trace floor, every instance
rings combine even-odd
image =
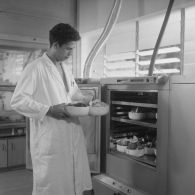
[[[0,173],[0,195],[32,195],[32,171],[27,170],[25,169],[21,170],[19,170],[3,172]]]

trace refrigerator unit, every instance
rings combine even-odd
[[[108,84],[104,83],[103,87],[102,96],[103,100],[107,102],[110,106],[110,113],[102,119],[102,136],[101,140],[102,146],[102,174],[93,177],[93,182],[95,193],[95,195],[106,195],[110,194],[117,195],[126,195],[130,194],[135,195],[144,195],[148,194],[153,195],[165,195],[167,192],[167,152],[168,138],[169,116],[169,100],[170,92],[169,81],[165,84],[158,84],[155,76],[142,78],[129,78],[125,80],[115,79],[109,80]],[[139,112],[143,114],[140,118],[133,118],[130,114]]]

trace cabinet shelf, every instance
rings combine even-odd
[[[143,103],[132,102],[118,101],[112,101],[112,104],[121,105],[134,106],[138,107],[153,108],[157,108],[157,104]]]
[[[156,168],[156,157],[153,155],[146,155],[139,157],[134,156],[130,155],[117,151],[110,151],[110,154],[114,155],[120,158],[126,158],[136,160],[138,162],[143,163],[151,167]]]
[[[157,128],[156,120],[150,120],[151,122],[146,121],[148,122],[143,121],[131,120],[126,118],[118,117],[112,117],[111,120],[125,123],[133,124],[141,126],[149,127],[153,128]]]
[[[24,137],[27,135],[23,133],[24,134],[16,134],[12,135],[8,134],[2,134],[0,135],[0,139],[5,138],[11,138]]]
[[[2,110],[0,111],[1,115],[8,114],[13,114],[11,113],[15,114],[19,114],[14,110]]]
[[[26,127],[26,122],[24,121],[22,122],[6,122],[0,123],[0,129],[11,128],[21,128],[19,127],[23,128],[21,127]]]

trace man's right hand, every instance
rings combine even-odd
[[[70,118],[70,114],[67,112],[65,108],[66,104],[64,103],[60,104],[59,104],[52,106],[51,105],[46,115],[54,118],[60,120],[66,120]]]

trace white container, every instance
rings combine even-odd
[[[125,153],[133,156],[140,157],[144,155],[144,149],[137,149],[133,150],[129,149],[126,148],[125,152],[127,152]]]
[[[14,92],[5,92],[3,95],[4,109],[4,110],[8,111],[12,110],[10,103],[13,93]]]
[[[127,147],[128,146],[125,146],[117,144],[117,151],[121,152],[125,152]]]
[[[128,113],[128,117],[133,120],[141,120],[145,119],[146,115],[145,113],[137,112],[132,112],[132,111]]]
[[[104,105],[106,106],[89,106],[89,115],[96,116],[100,116],[108,114],[109,110],[109,105]]]
[[[154,153],[157,157],[157,149],[155,147],[154,152]]]
[[[24,134],[24,130],[22,129],[17,129],[17,134],[20,135]]]
[[[8,117],[10,121],[14,122],[24,120],[24,116],[16,113],[10,113]]]
[[[145,154],[150,155],[154,155],[155,153],[155,148],[153,148],[145,147],[144,150]]]
[[[72,116],[85,116],[89,114],[89,106],[85,107],[70,106],[65,106],[66,111]]]

